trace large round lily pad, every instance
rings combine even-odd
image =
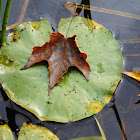
[[[2,63],[0,66],[0,81],[3,87],[10,99],[24,108],[35,114],[39,119],[45,121],[45,120],[52,121],[61,122],[76,121],[90,116],[100,111],[109,101],[112,97],[117,85],[121,78],[121,71],[123,68],[123,62],[120,48],[117,42],[110,31],[101,25],[97,24],[97,23],[82,17],[75,17],[72,22],[70,28],[68,35],[69,36],[77,35],[77,43],[82,52],[87,53],[87,61],[89,64],[91,69],[89,77],[89,81],[87,81],[80,71],[73,67],[69,69],[68,73],[63,76],[61,82],[51,90],[51,95],[48,97],[49,74],[47,62],[42,62],[33,66],[23,71],[19,70],[27,63],[29,57],[32,52],[32,48],[36,46],[42,46],[46,41],[49,42],[49,35],[52,31],[50,26],[46,20],[30,23],[25,23],[20,25],[14,29],[14,33],[9,34],[6,45],[1,47],[1,55],[0,62]],[[65,36],[72,18],[69,18],[60,20],[58,31]]]

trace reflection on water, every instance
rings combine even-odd
[[[140,20],[138,19],[140,10],[137,5],[140,5],[140,1],[134,0],[133,1],[129,0],[107,0],[109,1],[99,0],[90,1],[88,0],[76,0],[76,3],[88,5],[88,9],[84,9],[84,5],[77,7],[76,11],[82,16],[92,19],[101,24],[107,27],[113,34],[120,44],[121,49],[124,56],[124,71],[136,70],[140,70],[140,40],[139,42],[140,34]],[[99,121],[105,133],[107,140],[119,140],[126,139],[126,137],[131,140],[140,140],[140,118],[140,108],[139,104],[135,104],[139,99],[138,94],[140,94],[140,84],[136,81],[132,79],[127,76],[123,76],[123,77],[117,88],[112,100],[101,112],[97,114],[97,118]],[[49,129],[55,133],[61,140],[65,140],[78,137],[95,136],[100,136],[100,132],[93,116],[83,120],[76,122],[71,123],[71,122],[63,124],[59,123],[51,122],[42,122],[37,119],[34,115],[15,104],[11,100],[10,101],[1,87],[0,100],[0,115],[2,120],[1,123],[8,123],[12,130],[15,135],[17,136],[21,126],[24,122],[31,123],[47,127]],[[64,7],[66,0],[46,0],[48,1],[40,0],[19,0],[13,0],[9,21],[8,25],[14,24],[18,21],[19,22],[40,20],[45,17],[49,22],[55,31],[57,31],[57,27],[59,22],[61,18],[70,17],[74,15]],[[110,14],[106,13],[110,10],[113,10],[131,14],[131,16],[138,15],[133,18],[122,16]],[[93,10],[89,11],[89,9],[94,7],[98,7],[98,10],[107,9],[107,10],[105,11],[97,11]],[[2,14],[4,11],[4,6],[6,1],[3,2]],[[75,2],[75,0],[71,0],[70,2]]]

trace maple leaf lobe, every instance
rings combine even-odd
[[[50,36],[50,42],[47,42],[41,47],[38,46],[33,48],[33,51],[27,63],[21,70],[27,69],[36,63],[40,62],[45,60],[48,61],[49,66],[50,76],[49,75],[50,80],[48,92],[50,95],[50,90],[57,84],[61,81],[62,76],[67,72],[69,67],[74,66],[78,68],[80,70],[87,80],[89,80],[89,75],[90,67],[86,60],[87,56],[85,53],[81,53],[77,45],[76,39],[76,35],[73,36],[68,38],[65,38],[62,34],[58,33],[51,33]]]

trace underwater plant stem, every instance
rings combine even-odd
[[[12,0],[7,0],[7,1],[4,14],[2,26],[1,37],[1,46],[5,41],[6,33],[6,29],[8,21],[10,11]]]

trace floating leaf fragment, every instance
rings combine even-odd
[[[140,71],[136,72],[121,72],[124,74],[129,76],[130,77],[131,77],[140,82]]]

